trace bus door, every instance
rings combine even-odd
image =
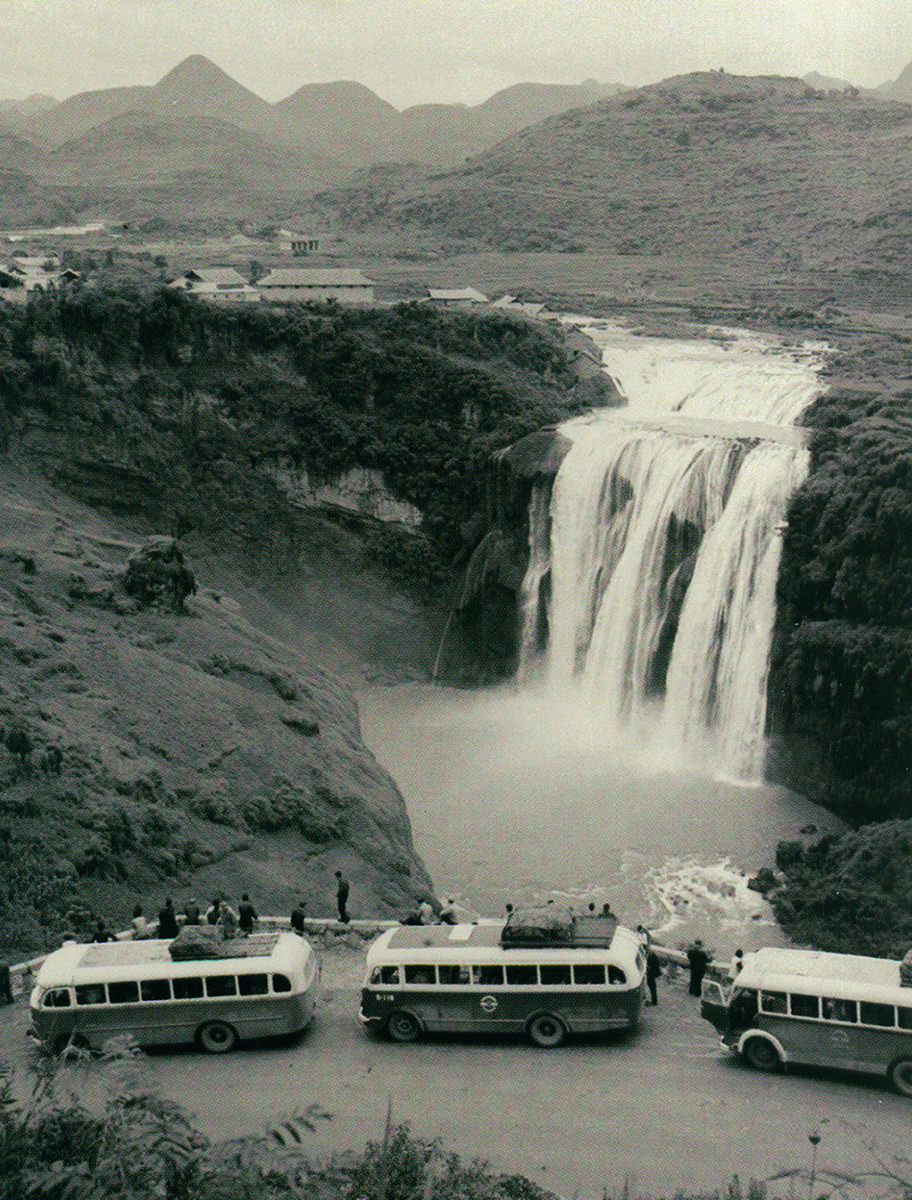
[[[473,1018],[473,1001],[477,999],[473,994],[470,968],[466,965],[456,964],[437,964],[439,984],[435,998],[435,1018],[440,1027],[456,1032],[464,1032],[470,1030],[476,1023]]]
[[[401,1004],[415,1014],[422,1023],[429,1028],[433,1028],[439,1021],[441,997],[436,982],[436,966],[432,963],[407,963],[401,968],[404,987],[401,992]]]

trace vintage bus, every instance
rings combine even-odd
[[[791,1062],[886,1075],[897,1090],[912,1097],[912,988],[900,986],[900,962],[877,958],[790,949],[767,948],[745,956],[744,966],[727,992],[710,983],[704,991],[701,1014],[717,1028],[725,1048],[740,1055],[751,1066],[768,1072]]]
[[[306,1028],[313,1016],[319,977],[318,963],[309,942],[293,933],[266,933],[232,940],[229,957],[175,960],[170,953],[170,940],[121,941],[67,945],[47,957],[40,969],[30,999],[31,1036],[49,1051],[60,1053],[73,1046],[99,1051],[110,1037],[129,1034],[142,1046],[159,1046],[194,1042],[210,1054],[227,1052],[244,1039],[293,1034]]]
[[[641,1010],[645,962],[643,948],[637,936],[609,917],[577,918],[569,935],[553,941],[544,936],[535,944],[510,941],[505,935],[505,921],[436,926],[399,926],[382,934],[369,948],[359,1016],[364,1024],[398,1042],[411,1042],[424,1032],[525,1033],[537,1047],[559,1046],[571,1033],[631,1029],[636,1025]]]

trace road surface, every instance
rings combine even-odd
[[[810,1134],[819,1130],[818,1165],[856,1172],[874,1167],[863,1141],[876,1137],[882,1153],[907,1153],[912,1103],[870,1077],[800,1070],[765,1076],[740,1065],[720,1052],[714,1030],[698,1016],[698,1002],[688,995],[683,980],[660,980],[659,1008],[647,1008],[636,1035],[576,1041],[556,1050],[542,1050],[518,1040],[446,1038],[398,1046],[364,1033],[356,1018],[363,956],[342,947],[324,955],[323,993],[315,1025],[298,1043],[241,1049],[224,1056],[207,1056],[192,1050],[153,1054],[149,1069],[161,1093],[185,1106],[202,1132],[215,1139],[261,1133],[267,1124],[315,1102],[333,1114],[308,1143],[315,1154],[325,1155],[381,1138],[389,1100],[395,1123],[407,1121],[418,1136],[441,1139],[445,1149],[467,1158],[484,1158],[497,1170],[524,1174],[564,1196],[585,1200],[623,1191],[625,1176],[639,1193],[671,1196],[678,1188],[723,1188],[736,1173],[745,1182],[810,1165]],[[27,1015],[24,1002],[0,1011],[0,1058],[22,1067],[31,1057],[23,1036]],[[784,1182],[770,1194],[788,1195]]]

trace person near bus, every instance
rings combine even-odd
[[[742,949],[738,947],[733,957],[729,969],[729,973],[732,979],[736,979],[743,967],[743,963],[744,953]]]
[[[115,940],[113,935],[108,931],[102,918],[98,918],[95,930],[92,937],[92,942],[104,943]]]
[[[244,936],[248,936],[253,933],[255,925],[258,919],[258,914],[249,899],[249,895],[244,893],[238,908],[238,926],[241,932]]]
[[[421,919],[421,925],[432,925],[438,922],[432,905],[427,900],[423,900],[419,905],[417,910]]]
[[[657,979],[663,974],[660,960],[654,949],[650,948],[647,954],[646,961],[646,970],[645,977],[650,998],[646,1003],[652,1006],[657,1006],[658,1002],[657,995]]]
[[[151,938],[154,930],[153,924],[144,917],[142,905],[138,903],[134,907],[131,921],[132,935],[133,940],[142,940]]]
[[[199,925],[201,921],[200,909],[197,900],[192,897],[185,906],[184,913],[184,925]]]
[[[213,899],[212,903],[206,914],[206,919],[207,923],[214,926],[218,924],[221,904],[221,896],[217,895]]]
[[[343,876],[341,870],[336,870],[335,875],[337,882],[337,888],[336,893],[339,921],[346,924],[351,920],[347,909],[347,904],[350,888],[349,882]]]
[[[238,916],[227,902],[227,900],[220,901],[217,925],[221,929],[225,939],[231,939],[235,937],[238,929]]]
[[[441,908],[439,915],[439,923],[453,925],[459,924],[459,916],[457,912],[455,903],[453,898],[449,897],[446,902]]]
[[[290,919],[290,925],[292,930],[300,936],[304,936],[306,927],[306,919],[307,907],[306,900],[301,898],[291,912]]]
[[[711,958],[703,946],[702,940],[696,939],[693,945],[687,952],[690,976],[689,989],[689,994],[700,997],[702,990],[702,982]]]
[[[159,913],[158,928],[158,937],[161,939],[168,939],[177,937],[179,929],[178,925],[177,918],[172,899],[168,897]]]
[[[4,961],[0,961],[0,1004],[10,1004],[14,1003],[14,997],[12,992],[10,966]]]

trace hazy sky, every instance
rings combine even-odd
[[[426,101],[478,103],[496,91],[518,81],[577,83],[587,78],[638,85],[692,70],[723,67],[733,73],[803,75],[811,69],[869,87],[896,77],[912,58],[912,0],[0,0],[0,98],[21,98],[38,91],[61,99],[80,91],[135,83],[152,84],[190,53],[202,53],[255,93],[273,102],[307,82],[356,79],[399,108]]]

